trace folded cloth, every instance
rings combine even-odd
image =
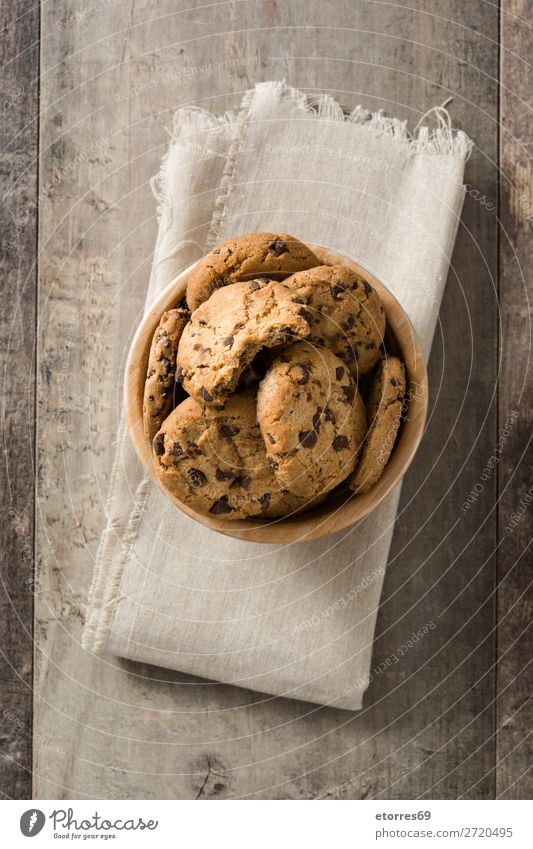
[[[212,532],[183,515],[144,475],[122,425],[107,506],[108,523],[99,546],[84,635],[85,647],[274,695],[356,710],[368,685],[375,621],[399,499],[399,487],[372,513],[356,525],[329,538],[286,545],[264,545],[244,542]],[[463,171],[472,143],[461,131],[452,131],[448,115],[441,107],[435,110],[439,125],[433,132],[423,126],[413,138],[403,122],[357,108],[347,116],[330,96],[321,95],[313,101],[282,83],[261,83],[245,95],[239,112],[218,118],[200,109],[187,107],[176,112],[171,145],[153,185],[158,202],[159,230],[146,302],[147,306],[179,272],[217,243],[238,234],[262,230],[288,232],[303,240],[338,250],[368,268],[394,293],[408,313],[428,356],[464,196]]]

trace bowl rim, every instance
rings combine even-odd
[[[396,298],[384,284],[363,266],[343,254],[317,245],[308,244],[323,264],[344,264],[353,269],[375,288],[384,305],[388,326],[393,335],[406,368],[408,405],[408,414],[403,422],[390,458],[380,479],[368,492],[360,495],[350,494],[341,504],[342,494],[329,498],[308,512],[276,520],[247,519],[225,520],[196,512],[166,489],[156,474],[150,443],[144,432],[143,413],[143,400],[148,358],[152,337],[162,315],[166,310],[173,308],[184,294],[188,277],[196,262],[185,268],[166,287],[146,312],[137,329],[129,349],[124,376],[124,408],[127,427],[137,455],[145,471],[177,508],[202,525],[225,535],[256,543],[283,544],[322,538],[345,529],[364,518],[378,506],[401,481],[410,466],[423,435],[427,416],[429,391],[426,364],[417,335],[407,314]]]

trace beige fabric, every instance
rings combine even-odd
[[[100,545],[84,636],[85,647],[268,693],[358,710],[368,680],[376,616],[399,498],[399,488],[378,509],[355,527],[325,540],[280,547],[241,542],[213,533],[185,517],[143,476],[126,433],[121,432],[109,499],[108,524]],[[441,127],[432,133],[423,127],[413,140],[403,123],[357,109],[347,118],[332,99],[323,95],[311,106],[304,95],[279,83],[264,83],[245,96],[240,113],[217,119],[202,110],[187,108],[177,112],[172,143],[154,186],[159,205],[160,224],[147,303],[183,268],[216,242],[250,230],[278,230],[346,253],[367,267],[390,288],[408,311],[428,355],[463,201],[462,176],[471,143],[462,132],[451,132],[447,112],[436,110]]]

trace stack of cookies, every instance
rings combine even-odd
[[[309,247],[288,234],[254,233],[218,245],[195,266],[188,279],[186,298],[162,316],[151,343],[144,397],[144,428],[152,444],[156,471],[165,488],[196,512],[228,519],[255,517],[270,519],[288,516],[316,505],[341,487],[356,494],[367,492],[379,480],[392,451],[400,423],[405,387],[405,368],[399,358],[385,354],[386,313],[375,290],[353,270],[343,265],[322,265]]]

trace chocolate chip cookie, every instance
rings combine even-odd
[[[309,497],[329,492],[353,471],[366,428],[365,407],[346,364],[328,350],[314,346],[307,342],[298,342],[286,349],[271,366],[259,386],[257,402],[257,416],[266,447],[269,461],[280,484],[295,493]]]
[[[328,348],[347,364],[355,379],[369,372],[378,361],[386,322],[385,312],[378,295],[368,282],[348,267],[343,265],[317,267],[297,273],[283,281],[307,307],[306,317],[311,327],[309,341]]]
[[[262,347],[268,348],[309,335],[309,325],[301,314],[302,306],[294,301],[294,293],[281,283],[261,278],[245,282],[237,282],[228,288],[215,291],[193,314],[183,333],[179,343],[177,362],[178,369],[177,378],[181,380],[186,391],[193,397],[208,404],[221,404],[235,390],[242,372],[252,361]]]
[[[158,476],[165,487],[193,509],[201,513],[226,519],[237,519],[252,517],[274,518],[287,515],[316,503],[289,493],[280,486],[267,459],[266,452],[257,421],[255,396],[250,391],[231,396],[222,409],[204,406],[190,397],[182,402],[165,421],[153,441],[153,454]]]
[[[362,452],[360,462],[350,486],[356,493],[361,494],[371,489],[380,478],[392,452],[401,420],[402,406],[406,385],[404,365],[397,357],[385,357],[378,365],[370,386],[367,402],[367,413],[369,428]]]
[[[251,275],[257,276],[273,274],[286,276],[300,270],[307,269],[319,264],[319,260],[307,246],[289,234],[278,234],[266,232],[259,232],[237,237],[218,245],[196,264],[189,277],[187,289],[187,301],[190,309],[194,310],[210,297],[213,291]]]
[[[190,313],[185,308],[177,308],[168,311],[163,314],[153,337],[148,361],[147,374],[144,391],[143,414],[144,429],[147,436],[151,441],[174,406],[176,359],[178,345],[182,332],[190,317]]]

